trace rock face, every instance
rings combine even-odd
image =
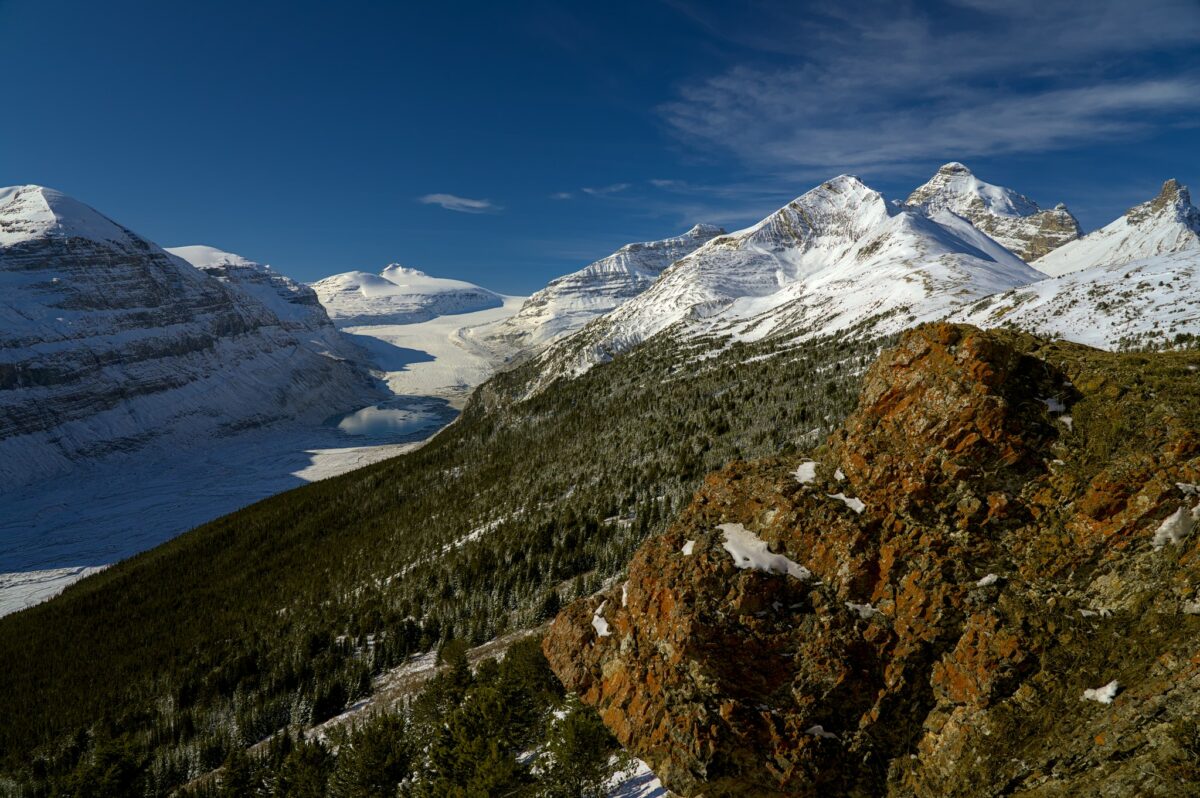
[[[170,441],[172,447],[283,421],[319,422],[331,415],[367,403],[379,394],[367,374],[340,356],[334,347],[336,332],[305,289],[285,299],[290,280],[248,280],[229,271],[219,278],[201,271],[75,200],[39,185],[0,189],[0,484],[7,488],[65,469],[78,460],[135,450],[152,443]]]
[[[1119,355],[1018,335],[940,324],[917,328],[870,367],[856,412],[812,459],[735,463],[712,475],[668,532],[643,544],[628,568],[628,581],[565,608],[545,639],[544,650],[562,682],[596,708],[624,746],[652,766],[667,788],[685,796],[772,796],[1189,795],[1200,777],[1200,602],[1200,551],[1194,531],[1200,516],[1200,354]]]
[[[1079,223],[1062,204],[1045,211],[1028,198],[1012,190],[982,181],[961,163],[952,162],[941,166],[932,179],[915,190],[906,201],[906,205],[934,215],[940,212],[949,211],[968,220],[976,227],[1026,261],[1037,259],[1080,236]]]

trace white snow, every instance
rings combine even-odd
[[[607,798],[667,798],[667,792],[646,763],[640,760],[634,759],[631,767],[625,770],[614,773],[605,786]]]
[[[830,498],[839,500],[856,513],[860,514],[865,511],[866,504],[859,499],[847,496],[840,492],[835,494],[826,494]]]
[[[499,306],[475,311],[442,316],[406,324],[375,324],[342,327],[341,333],[366,351],[369,363],[385,381],[390,391],[399,396],[434,396],[446,398],[456,406],[461,406],[469,392],[492,375],[503,363],[503,359],[479,341],[475,329],[509,318],[520,306],[524,298],[498,295],[502,301]]]
[[[723,548],[732,556],[737,569],[753,569],[775,574],[786,574],[800,580],[808,580],[812,575],[809,570],[783,555],[770,552],[765,541],[760,539],[741,524],[735,523],[728,523],[717,526],[724,534]]]
[[[53,189],[35,185],[0,187],[0,218],[4,219],[0,227],[0,247],[9,246],[44,237],[65,238],[82,238],[101,243],[116,242],[125,243],[132,239],[132,233],[88,206]]]
[[[795,478],[801,484],[809,484],[816,480],[816,468],[818,464],[816,461],[804,461],[799,466],[795,472]]]
[[[798,339],[847,330],[870,319],[872,332],[897,331],[921,321],[945,317],[956,306],[1039,279],[1042,275],[999,247],[984,252],[978,231],[963,227],[960,219],[946,226],[918,211],[896,207],[855,177],[842,175],[813,189],[752,227],[715,238],[669,267],[650,287],[570,337],[555,343],[541,356],[544,386],[560,375],[577,375],[669,328],[670,335],[685,339],[706,336],[731,336],[733,340],[754,341],[769,335],[794,335]]]
[[[976,581],[976,587],[985,587],[993,585],[998,582],[1000,577],[996,574],[990,573]]]
[[[687,540],[681,549],[682,555],[688,556],[692,555],[694,548],[696,540]]]
[[[21,487],[0,491],[0,615],[47,598],[98,568],[150,548],[196,526],[276,493],[408,452],[421,445],[421,441],[389,444],[388,437],[348,436],[332,426],[293,426],[251,431],[188,448],[185,458],[174,452],[135,452],[79,463],[69,472]],[[414,437],[429,437],[440,424],[414,432]]]
[[[1100,348],[1113,349],[1125,342],[1168,344],[1179,333],[1200,334],[1200,252],[1181,252],[1114,264],[1106,263],[1038,281],[985,299],[953,313],[949,320],[985,327],[1012,326],[1044,336],[1057,337]]]
[[[905,203],[908,207],[922,211],[944,225],[951,225],[954,219],[976,231],[982,242],[976,241],[976,246],[996,258],[993,248],[1021,254],[1033,243],[1047,240],[1064,243],[1078,236],[1078,224],[1063,206],[1050,210],[1043,210],[1032,200],[1010,189],[994,185],[981,180],[960,163],[952,162],[941,167],[932,179],[914,191]]]
[[[591,623],[596,632],[599,637],[606,637],[611,635],[608,622],[603,616],[603,612],[607,603],[605,600],[596,610],[593,615]]]
[[[1200,503],[1194,508],[1189,509],[1186,505],[1182,506],[1164,520],[1156,530],[1152,542],[1154,549],[1160,550],[1168,543],[1179,545],[1190,535],[1200,518]]]
[[[843,481],[845,478],[845,474],[840,467],[835,470],[834,476],[837,481]]]
[[[502,307],[505,299],[500,295],[465,281],[430,276],[419,270],[391,264],[378,275],[361,271],[352,271],[327,277],[311,285],[337,327],[391,324],[408,324],[426,321],[441,316],[473,312]]]
[[[476,336],[485,344],[507,354],[539,349],[583,327],[589,322],[649,288],[666,268],[724,231],[710,225],[697,225],[680,236],[657,241],[629,244],[576,272],[559,277],[527,299],[516,314],[501,322],[479,330]]]
[[[1056,249],[1031,264],[1050,276],[1060,276],[1099,266],[1118,268],[1126,264],[1178,253],[1195,257],[1200,256],[1200,213],[1192,206],[1186,189],[1169,181],[1155,199],[1135,207],[1108,225],[1081,238]]]
[[[805,730],[806,734],[824,739],[837,739],[836,734],[826,731],[821,724],[816,724]]]
[[[106,566],[77,566],[16,573],[0,573],[0,617],[34,605],[57,595],[71,584],[87,576],[102,570]]]
[[[862,604],[846,601],[845,605],[848,609],[855,613],[863,620],[868,620],[878,614],[881,614],[879,610],[869,603]]]
[[[1044,397],[1039,399],[1047,406],[1048,412],[1052,414],[1065,412],[1066,408],[1065,406],[1057,397]]]
[[[1111,704],[1121,688],[1116,679],[1101,687],[1085,689],[1081,700],[1089,700],[1098,702],[1104,704]]]

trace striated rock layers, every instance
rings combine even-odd
[[[958,796],[1193,795],[1200,778],[1200,555],[1194,530],[1200,520],[1200,353],[1119,355],[1023,335],[941,324],[912,330],[868,370],[857,411],[812,459],[735,463],[710,477],[669,531],[644,543],[629,566],[627,581],[568,607],[556,619],[543,647],[557,675],[599,712],[624,746],[650,764],[669,789],[685,796]]]

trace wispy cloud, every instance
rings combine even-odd
[[[659,108],[665,122],[681,139],[700,148],[731,152],[756,167],[787,168],[794,174],[825,175],[832,171],[885,171],[903,168],[913,160],[1046,151],[1088,142],[1133,137],[1156,128],[1167,118],[1200,114],[1200,74],[1154,60],[1193,50],[1200,39],[1200,5],[1191,0],[1099,0],[1085,4],[1055,0],[953,0],[938,11],[925,4],[911,6],[879,2],[850,14],[832,3],[798,15],[764,7],[750,28],[681,6],[695,22],[745,52],[744,62],[682,88],[677,99]]]
[[[551,199],[560,201],[569,200],[574,196],[572,192],[563,191],[561,192],[556,192],[550,195]]]
[[[445,193],[427,194],[419,198],[419,203],[437,205],[447,210],[459,212],[476,214],[498,212],[503,208],[487,199],[473,199]]]
[[[580,191],[593,196],[604,196],[622,192],[630,188],[630,183],[615,183],[610,185],[599,187],[584,187]]]

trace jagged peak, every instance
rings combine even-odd
[[[1130,208],[1124,215],[1128,223],[1140,226],[1155,220],[1164,220],[1168,222],[1179,222],[1200,234],[1200,211],[1192,204],[1189,189],[1174,178],[1170,178],[1164,182],[1158,194],[1150,200]]]
[[[712,236],[725,234],[725,229],[715,225],[704,223],[697,223],[684,234],[685,237],[691,237]]]

